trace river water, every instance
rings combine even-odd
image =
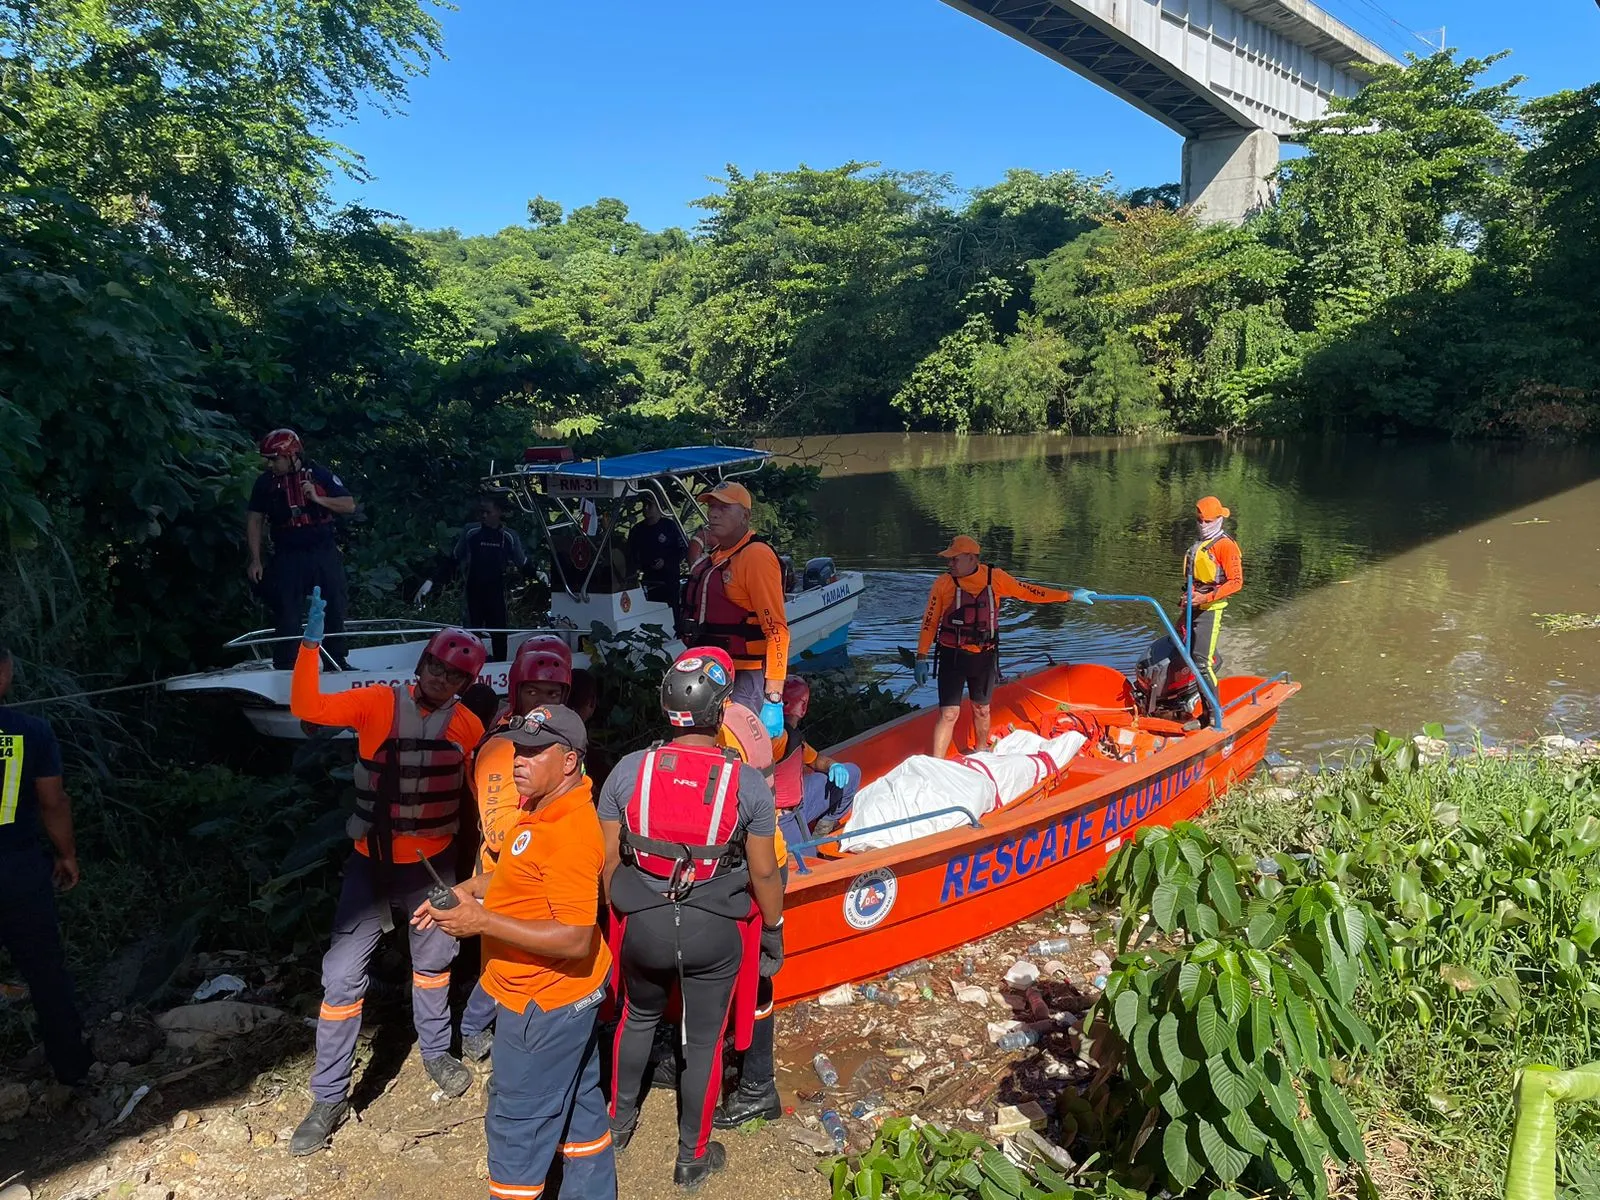
[[[898,646],[913,646],[926,591],[943,563],[936,555],[956,532],[979,537],[988,561],[1031,579],[1156,596],[1175,613],[1184,551],[1194,537],[1193,503],[1213,493],[1230,507],[1244,557],[1246,587],[1226,611],[1220,646],[1225,674],[1290,672],[1304,687],[1280,717],[1274,748],[1309,758],[1366,741],[1375,726],[1408,733],[1436,720],[1456,739],[1506,740],[1559,732],[1580,737],[1600,729],[1600,630],[1547,635],[1534,613],[1600,613],[1600,449],[1478,445],[1158,439],[1084,439],[911,434],[842,436],[771,445],[822,468],[826,484],[813,504],[822,521],[814,541],[843,567],[863,570],[868,582],[851,635],[850,653],[901,691],[912,681],[896,664]],[[1006,602],[1002,653],[1008,674],[1053,660],[1098,661],[1129,671],[1154,634],[1153,614],[1134,606],[1032,606]],[[916,703],[933,703],[932,685],[910,694]]]

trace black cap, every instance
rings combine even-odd
[[[581,716],[565,705],[542,705],[521,716],[513,717],[504,734],[519,750],[541,750],[550,746],[560,745],[582,754],[587,750],[587,732]]]

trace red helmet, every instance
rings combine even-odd
[[[303,444],[298,434],[290,428],[279,428],[270,432],[261,439],[259,444],[260,454],[269,458],[280,456],[294,457],[303,453]]]
[[[469,677],[468,685],[475,680],[488,658],[488,649],[476,636],[460,628],[446,628],[433,635],[424,650],[418,664],[419,673],[424,661],[431,656],[450,668],[466,673]]]
[[[509,671],[508,690],[512,705],[515,706],[518,690],[522,684],[536,681],[555,682],[570,690],[572,679],[572,652],[566,642],[557,635],[541,635],[527,639],[520,647]]]
[[[792,726],[798,725],[806,717],[811,697],[811,690],[808,682],[801,676],[788,676],[785,681],[782,691],[782,702],[785,721]]]

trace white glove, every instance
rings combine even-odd
[[[421,605],[425,597],[429,595],[433,589],[433,580],[425,580],[413,598],[413,604],[419,606]]]

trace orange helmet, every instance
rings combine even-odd
[[[808,681],[799,676],[788,676],[785,681],[782,691],[782,702],[785,721],[792,726],[797,726],[805,717],[809,707],[811,692]]]
[[[440,630],[429,640],[418,663],[419,673],[424,661],[431,656],[450,668],[466,673],[469,677],[467,687],[475,680],[488,658],[488,651],[482,641],[465,630],[453,627]]]
[[[267,458],[280,456],[293,457],[303,454],[303,444],[299,436],[293,429],[279,428],[270,432],[261,439],[259,445],[260,453]]]
[[[520,647],[509,671],[508,692],[514,708],[518,690],[523,683],[541,681],[557,683],[570,690],[572,679],[572,653],[566,642],[557,635],[541,635],[527,639]]]

